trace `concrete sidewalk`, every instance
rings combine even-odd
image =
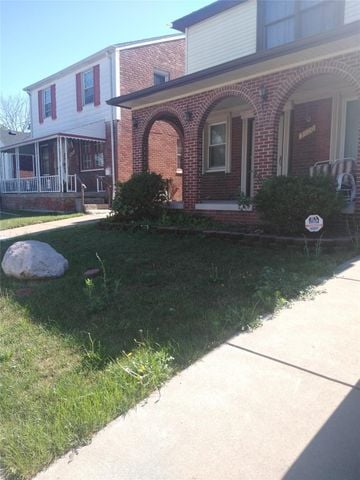
[[[161,394],[154,393],[147,402],[114,421],[94,437],[90,445],[68,454],[36,477],[36,480],[328,480],[360,480],[360,306],[360,261],[356,260],[336,276],[319,287],[314,298],[294,303],[291,308],[282,310],[276,317],[254,332],[236,336],[175,377],[162,389]]]
[[[99,220],[106,217],[108,213],[99,213],[95,214],[87,214],[80,217],[74,217],[72,218],[36,224],[10,229],[0,231],[0,241],[18,237],[26,235],[32,235],[46,231],[53,230],[66,227],[70,227],[74,226],[78,224],[89,223]]]

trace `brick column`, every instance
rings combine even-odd
[[[147,166],[145,166],[146,161],[145,156],[146,152],[145,151],[147,143],[145,138],[146,134],[142,127],[142,120],[141,115],[136,112],[132,112],[132,137],[133,159],[133,173],[135,174],[140,173],[146,170]],[[143,144],[146,143],[146,145]]]
[[[275,122],[270,122],[264,114],[260,113],[256,119],[255,124],[254,155],[254,193],[256,193],[260,188],[264,179],[276,175],[276,170],[277,164],[276,160],[277,142],[277,127]]]
[[[193,121],[186,126],[184,134],[184,147],[183,170],[183,197],[184,209],[190,211],[195,209],[195,205],[199,200],[200,163],[199,152],[199,147],[197,135],[197,130],[193,124]]]

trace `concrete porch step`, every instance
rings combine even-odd
[[[109,205],[104,203],[85,203],[84,205],[84,209],[85,213],[89,213],[93,214],[100,213],[98,214],[110,213]]]
[[[104,197],[95,197],[85,196],[85,203],[88,204],[104,204],[106,203]]]

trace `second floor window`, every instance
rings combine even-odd
[[[83,93],[83,105],[89,104],[94,102],[94,78],[93,69],[92,69],[83,73],[82,79],[83,83],[82,87]]]
[[[154,72],[154,85],[159,85],[168,81],[170,76],[168,72],[157,70],[155,71]]]
[[[44,118],[50,117],[52,114],[52,108],[51,95],[51,91],[50,87],[43,90],[43,106]]]
[[[321,33],[332,29],[341,23],[343,14],[343,0],[262,0],[260,4],[259,16],[259,23],[260,47],[265,48],[271,48],[291,42],[301,38]]]

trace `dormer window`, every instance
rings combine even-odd
[[[87,71],[82,74],[82,81],[83,101],[83,105],[89,104],[94,102],[94,74],[93,69]]]
[[[163,71],[159,70],[155,70],[154,73],[154,85],[159,85],[168,81],[170,76],[168,72]]]
[[[343,0],[262,0],[259,4],[259,21],[258,25],[259,33],[259,44],[260,48],[268,49],[295,41],[299,39],[324,32],[333,29],[342,22],[343,17],[344,5]]]
[[[43,90],[43,106],[44,118],[50,117],[52,112],[51,92],[51,88],[50,87]]]

